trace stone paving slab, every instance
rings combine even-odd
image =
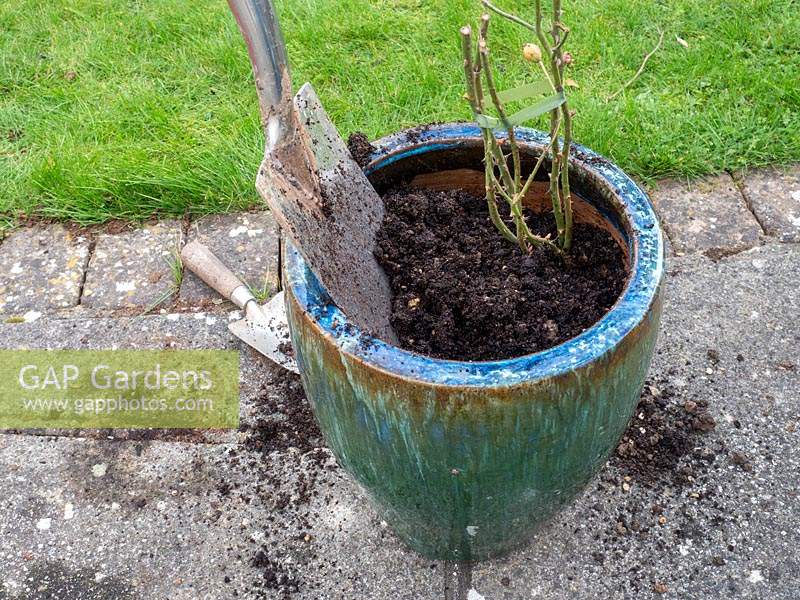
[[[783,169],[777,168],[757,169],[736,175],[751,209],[768,235],[779,237],[783,242],[800,242],[800,164]]]
[[[198,239],[207,246],[236,274],[253,289],[262,293],[264,302],[274,294],[278,286],[278,265],[279,237],[278,228],[270,212],[256,212],[209,216],[202,218],[190,225],[186,241]],[[180,301],[196,304],[219,299],[219,295],[192,273],[187,271],[184,276],[180,291]]]
[[[181,246],[182,224],[176,221],[163,221],[123,233],[98,235],[94,252],[89,263],[81,304],[89,308],[99,309],[147,308],[166,296],[177,286],[171,267]]]
[[[29,311],[41,312],[75,306],[78,302],[90,245],[87,237],[74,234],[61,225],[54,224],[40,227],[23,227],[10,232],[0,244],[0,313],[19,315]]]
[[[529,546],[506,557],[474,565],[460,590],[445,597],[475,600],[598,598],[797,598],[800,569],[800,533],[795,523],[800,504],[800,376],[796,355],[800,334],[796,316],[800,303],[795,274],[800,270],[800,246],[771,244],[714,262],[697,253],[671,260],[662,331],[647,390],[659,418],[636,418],[625,436],[652,444],[652,459],[617,453],[579,499],[539,531]],[[24,583],[48,575],[53,591],[73,588],[85,593],[58,596],[75,599],[106,582],[107,597],[160,598],[230,598],[235,587],[240,598],[442,598],[449,565],[427,561],[404,549],[323,450],[255,452],[249,444],[197,445],[160,441],[130,442],[0,435],[0,503],[0,575],[8,598],[32,598]],[[716,426],[703,434],[682,423],[695,417],[689,404],[707,401]]]
[[[43,317],[33,322],[25,323],[0,324],[0,349],[232,349],[240,351],[240,422],[243,427],[252,426],[259,413],[259,407],[276,393],[272,388],[280,389],[284,372],[229,332],[226,326],[230,319],[242,316],[237,310],[226,315],[201,313],[180,313],[128,318],[63,318]],[[193,430],[165,430],[153,431],[131,430],[96,431],[76,430],[49,430],[36,432],[41,434],[88,435],[94,437],[172,439],[211,443],[236,440],[236,433]]]
[[[657,187],[650,194],[669,237],[676,255],[697,252],[701,252],[713,258],[735,253],[757,245],[762,232],[761,227],[747,207],[744,199],[730,175],[724,174],[705,178],[687,184],[676,180],[665,180],[658,182]]]

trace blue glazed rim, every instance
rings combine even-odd
[[[573,161],[605,182],[618,197],[630,229],[628,243],[631,250],[631,272],[626,288],[615,304],[599,321],[579,335],[559,345],[540,352],[504,360],[476,362],[436,359],[396,347],[364,333],[350,321],[332,301],[295,247],[287,240],[285,244],[285,283],[303,310],[328,338],[343,352],[389,374],[429,384],[449,386],[507,386],[533,380],[545,379],[589,364],[614,348],[645,318],[658,292],[664,269],[664,250],[662,233],[653,207],[647,195],[619,168],[585,147],[574,144],[573,149],[580,158]],[[402,131],[375,141],[376,149],[365,172],[369,175],[392,163],[424,152],[457,149],[469,139],[481,138],[479,127],[469,124],[453,123],[413,129],[413,142],[409,138],[409,131]],[[529,128],[520,128],[517,135],[519,140],[538,145],[547,144],[547,134]]]

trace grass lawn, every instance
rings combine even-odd
[[[142,219],[154,215],[200,214],[244,208],[257,201],[252,182],[263,151],[257,104],[245,47],[224,0],[3,0],[0,4],[0,213],[8,221],[23,212],[90,223],[115,218]],[[581,87],[571,91],[577,140],[610,157],[635,176],[645,180],[666,176],[690,177],[726,169],[800,160],[800,4],[795,0],[565,0],[565,21],[573,31],[568,46],[575,59],[570,75]],[[481,13],[477,0],[284,0],[278,3],[297,85],[310,79],[343,135],[360,128],[373,138],[410,125],[436,120],[467,119],[468,109],[462,98],[458,27]],[[520,44],[530,38],[521,28],[495,18],[495,60],[502,64],[504,87],[535,77],[519,56]],[[635,84],[612,100],[607,99],[634,73],[662,29],[665,41]],[[530,18],[532,1],[497,0],[497,4]]]

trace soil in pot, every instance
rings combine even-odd
[[[436,190],[401,186],[384,193],[385,215],[378,237],[376,256],[388,277],[394,295],[391,322],[403,348],[437,358],[475,361],[504,359],[533,353],[563,343],[594,324],[611,308],[623,290],[627,276],[624,252],[608,231],[589,223],[575,223],[573,249],[566,261],[547,248],[536,248],[528,255],[500,236],[489,218],[485,200],[462,189]],[[551,212],[526,214],[531,229],[539,235],[554,234],[555,224]]]

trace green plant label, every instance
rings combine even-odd
[[[239,352],[226,350],[68,350],[58,351],[36,350],[0,350],[0,429],[59,428],[239,428]]]

